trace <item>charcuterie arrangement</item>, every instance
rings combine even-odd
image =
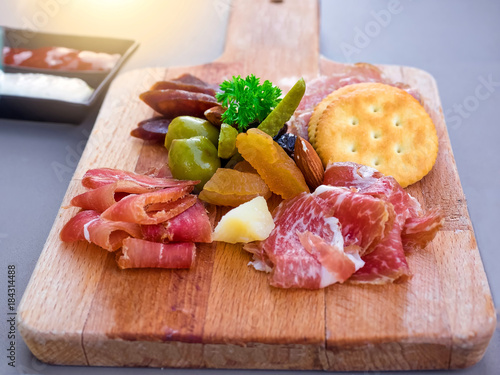
[[[246,77],[234,76],[215,87],[187,73],[173,80],[157,82],[139,97],[158,113],[155,117],[141,121],[130,135],[168,149],[165,167],[142,174],[108,168],[92,169],[85,174],[81,184],[89,190],[71,199],[71,206],[82,208],[63,228],[59,236],[63,242],[88,241],[116,254],[119,268],[190,268],[195,261],[196,243],[226,242],[243,244],[243,251],[248,252],[249,263],[256,271],[269,273],[269,284],[274,287],[316,289],[343,282],[378,284],[400,282],[412,277],[405,254],[423,249],[434,237],[443,224],[445,218],[437,211],[426,212],[404,188],[424,178],[431,170],[437,158],[438,141],[433,121],[421,104],[419,93],[406,85],[388,80],[376,67],[368,64],[355,64],[332,76],[324,76],[307,83],[302,78],[283,96],[281,89],[252,75]],[[208,214],[216,206],[230,207],[229,211],[215,224]]]

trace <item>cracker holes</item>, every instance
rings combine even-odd
[[[374,113],[380,112],[381,110],[382,109],[378,106],[373,105],[373,106],[370,107],[369,110]]]
[[[372,163],[374,166],[379,166],[380,164],[380,160],[378,159],[374,159]]]
[[[393,121],[394,126],[399,127],[401,126],[401,122],[400,122],[399,118],[395,118]]]
[[[372,134],[371,134],[373,139],[379,139],[381,136],[382,135],[378,132],[372,132]]]
[[[358,125],[359,121],[357,118],[353,117],[350,121],[350,123],[353,127],[354,126]]]
[[[350,149],[350,150],[352,153],[356,153],[357,151],[357,149],[355,145],[352,145]]]
[[[396,149],[396,153],[398,154],[401,154],[402,153],[402,149],[401,146],[397,145],[395,151]]]

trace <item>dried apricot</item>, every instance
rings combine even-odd
[[[271,192],[266,184],[259,175],[254,173],[242,172],[235,170],[223,168],[219,168],[209,181],[205,185],[199,196],[200,199],[209,203],[217,205],[234,207],[251,200],[258,196],[262,196],[267,199],[271,196]]]
[[[269,187],[271,191],[279,195],[284,199],[289,199],[303,192],[310,192],[305,180],[303,174],[291,158],[286,153],[269,135],[258,129],[253,128],[244,133],[240,133],[237,138],[236,145],[243,158],[249,162],[254,167],[265,182]]]
[[[258,173],[251,165],[248,161],[244,160],[239,162],[232,168],[235,170],[242,172],[246,172],[251,173],[258,174]]]

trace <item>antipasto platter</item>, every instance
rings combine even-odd
[[[261,1],[250,3],[236,2],[232,10],[224,55],[214,63],[191,67],[143,69],[120,75],[112,85],[18,311],[19,328],[32,353],[48,363],[81,365],[221,368],[359,370],[436,369],[467,367],[481,359],[496,324],[493,305],[449,142],[435,82],[429,74],[414,68],[363,65],[350,66],[329,61],[318,55],[318,5],[316,1],[287,1],[285,5]],[[137,197],[142,202],[142,227],[160,224],[158,217],[169,202],[157,201],[143,185],[164,184],[158,174],[182,142],[172,139],[168,150],[161,144],[129,136],[137,124],[162,112],[162,107],[149,108],[143,94],[159,84],[187,88],[196,76],[211,87],[254,74],[279,86],[287,93],[297,93],[304,82],[303,98],[290,123],[302,137],[295,140],[293,160],[272,139],[267,125],[235,135],[235,146],[246,162],[220,178],[221,167],[208,178],[198,198],[213,203],[231,199],[213,185],[216,175],[222,182],[241,172],[256,184],[259,197],[271,211],[284,200],[270,219],[269,232],[247,241],[234,241],[236,227],[213,233],[219,240],[211,242],[207,224],[218,228],[232,208],[213,204],[204,209],[190,192],[197,182],[172,185],[183,212],[198,211],[196,245],[183,246],[177,259],[159,259],[174,269],[135,268],[143,262],[132,259],[139,240],[138,226],[127,224],[128,237],[96,242],[95,228],[100,220],[123,221],[123,206]],[[371,117],[380,112],[399,115],[390,119],[392,128],[367,129],[373,142],[410,125],[416,112],[421,139],[397,138],[390,148],[393,155],[364,159],[350,131],[346,133],[347,147],[335,143],[334,151],[343,148],[363,159],[347,160],[370,165],[369,169],[348,164],[330,166],[332,139],[344,130],[330,127],[329,118],[348,115],[352,129],[368,120],[349,111],[362,105],[369,107]],[[111,202],[100,199],[96,209],[94,190],[109,187],[110,170],[116,186],[134,185],[134,197],[117,198],[124,190],[113,190]],[[319,277],[311,277],[313,267],[289,258],[287,249],[298,242],[313,258]],[[418,172],[389,161],[424,143],[424,151],[418,151]],[[260,161],[267,152],[287,168],[269,174]],[[390,249],[394,241],[400,244],[402,257],[381,260],[378,248]],[[70,231],[81,208],[87,209],[80,238]],[[316,123],[302,134],[300,126],[306,108]],[[331,266],[331,249],[342,249],[340,269]],[[322,205],[338,207],[338,220],[325,216]],[[360,238],[339,231],[363,223]],[[394,177],[384,177],[370,167],[383,169],[387,162]],[[321,161],[302,164],[317,149]],[[386,98],[391,105],[369,102],[374,98]],[[240,245],[262,239],[262,246]],[[151,240],[160,229],[148,227]],[[321,187],[312,185],[322,171]],[[212,148],[209,131],[203,141]],[[291,98],[283,97],[281,108],[289,104]],[[145,212],[155,204],[154,216]],[[119,257],[112,252],[123,246]],[[334,85],[325,91],[324,81]],[[266,222],[265,214],[254,221]],[[290,242],[288,235],[301,237]],[[305,98],[315,102],[306,107]],[[169,244],[155,246],[163,251]],[[288,182],[275,185],[274,179]],[[260,50],[258,59],[251,53]]]

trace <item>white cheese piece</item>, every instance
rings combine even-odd
[[[270,213],[265,199],[259,196],[233,209],[223,216],[214,231],[213,240],[230,243],[246,243],[254,241],[264,240],[268,237],[275,226],[271,213]]]

